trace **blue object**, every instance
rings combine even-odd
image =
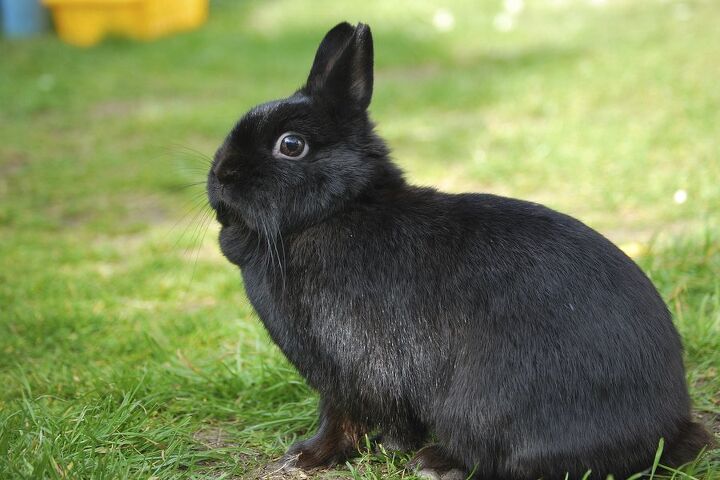
[[[40,0],[0,0],[0,10],[2,14],[2,28],[6,37],[23,37],[32,35],[45,30],[47,23],[47,16],[44,7],[40,4]]]

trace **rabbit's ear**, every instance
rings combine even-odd
[[[338,106],[349,107],[363,111],[369,106],[373,87],[373,43],[372,36],[369,26],[361,23],[354,27],[347,23],[341,23],[329,31],[319,46],[306,86],[309,95],[323,97]]]
[[[324,83],[330,71],[341,55],[355,32],[355,28],[347,22],[341,22],[329,31],[323,39],[318,48],[307,82],[307,89],[311,91],[318,91]]]

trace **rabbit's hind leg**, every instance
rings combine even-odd
[[[407,464],[408,469],[417,471],[417,475],[428,480],[462,480],[466,478],[465,467],[450,457],[440,445],[430,445],[419,450]]]
[[[373,437],[371,441],[375,450],[381,450],[380,445],[384,449],[389,451],[404,452],[410,452],[418,450],[422,447],[427,438],[427,428],[414,418],[404,422],[398,422],[396,418],[393,425],[388,427],[383,427],[379,433]]]

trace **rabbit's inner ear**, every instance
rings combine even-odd
[[[329,31],[324,38],[318,48],[307,82],[307,88],[312,92],[316,92],[321,89],[333,67],[345,49],[352,38],[356,29],[346,22],[342,22]]]
[[[363,111],[369,106],[373,87],[373,43],[370,28],[366,25],[360,24],[353,29],[351,37],[344,42],[336,42],[340,37],[340,33],[333,33],[342,26],[348,24],[340,24],[328,33],[320,47],[306,87],[309,95],[322,97],[339,107],[355,109]],[[344,43],[340,48],[331,48]]]

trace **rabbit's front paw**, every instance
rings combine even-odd
[[[306,470],[320,467],[329,466],[342,462],[353,454],[354,450],[347,445],[338,444],[330,441],[330,438],[316,436],[309,439],[298,442],[291,446],[283,458],[283,462],[289,466]]]
[[[367,430],[363,425],[354,422],[342,413],[335,410],[328,403],[323,401],[320,408],[319,428],[315,435],[305,440],[297,442],[289,448],[284,458],[295,467],[303,469],[310,469],[325,466],[330,466],[344,461],[357,453],[360,440]]]
[[[286,462],[294,467],[304,469],[311,469],[332,464],[335,456],[328,446],[319,445],[311,440],[301,441],[290,447],[285,456]]]

